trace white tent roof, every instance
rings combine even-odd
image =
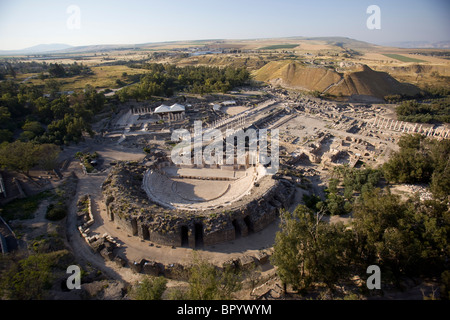
[[[179,104],[175,104],[171,106],[170,109],[171,112],[185,111],[185,106]]]
[[[162,106],[157,107],[154,112],[155,113],[163,113],[170,112],[170,107],[169,107],[165,105],[160,105]]]
[[[184,112],[185,110],[185,106],[179,104],[175,104],[171,106],[162,105],[156,108],[154,112],[155,113],[160,113],[179,112]]]

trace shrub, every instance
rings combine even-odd
[[[67,211],[67,209],[63,206],[56,206],[52,204],[50,204],[47,209],[46,215],[45,218],[51,221],[58,221],[66,217]]]
[[[139,300],[160,300],[163,294],[166,289],[167,281],[164,277],[153,277],[151,278],[145,278],[142,282],[137,284],[133,287],[131,295],[134,299]]]

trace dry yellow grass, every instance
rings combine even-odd
[[[108,66],[92,67],[93,75],[79,76],[64,78],[55,78],[62,83],[61,91],[75,91],[84,89],[86,85],[90,85],[97,89],[118,88],[116,81],[118,79],[126,80],[121,76],[125,72],[129,75],[146,73],[148,71],[144,69],[135,69],[120,65],[118,66]],[[28,81],[35,85],[45,85],[46,80],[42,80],[35,78]]]

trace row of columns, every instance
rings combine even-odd
[[[172,113],[170,112],[163,115],[160,115],[161,119],[166,119],[170,121],[174,121],[183,120],[185,116],[184,112],[178,113]]]
[[[223,119],[214,121],[211,123],[206,125],[206,129],[214,129],[226,125],[226,129],[235,129],[235,131],[241,129],[245,128],[246,122],[246,116],[244,115],[240,115],[240,116]],[[195,129],[191,128],[191,133],[193,133]]]
[[[449,138],[450,136],[450,131],[444,127],[435,129],[433,127],[427,128],[423,128],[423,124],[412,124],[407,122],[384,118],[377,115],[374,120],[371,126],[372,128],[385,129],[391,130],[404,133],[419,133],[428,136],[436,137]]]
[[[151,114],[152,112],[151,108],[147,107],[148,108],[141,107],[139,108],[132,108],[132,114],[134,115],[138,115]]]

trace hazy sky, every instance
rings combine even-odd
[[[262,0],[230,0],[226,1],[180,0],[149,0],[145,1],[135,0],[69,0],[0,0],[0,50],[20,49],[43,43],[63,43],[71,45],[112,44],[133,44],[164,41],[209,39],[239,39],[296,36],[343,36],[379,44],[403,41],[429,41],[433,42],[450,40],[450,0],[393,0],[389,1],[381,0],[280,0],[276,1]],[[378,5],[381,10],[381,30],[369,30],[365,24],[370,15],[365,12],[369,5]],[[67,10],[72,4],[80,9],[79,24]]]

